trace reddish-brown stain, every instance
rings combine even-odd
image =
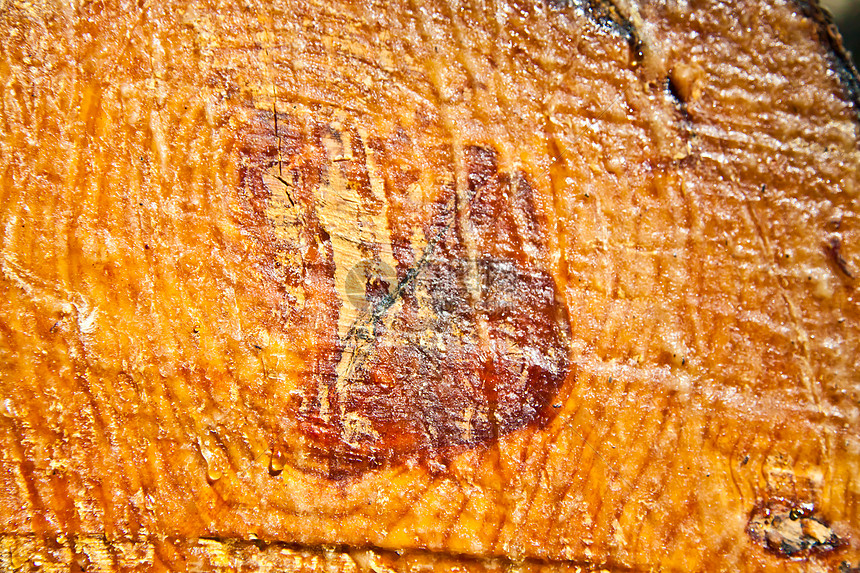
[[[453,184],[441,185],[421,229],[406,229],[390,222],[389,234],[397,263],[396,276],[370,277],[365,289],[367,307],[345,338],[338,337],[338,314],[343,303],[334,292],[334,259],[331,240],[315,211],[314,186],[325,180],[327,168],[320,137],[329,126],[317,126],[304,137],[290,117],[278,117],[281,142],[279,151],[271,117],[262,117],[246,136],[240,184],[247,198],[247,227],[255,242],[260,268],[269,278],[275,298],[288,296],[286,286],[310,285],[303,313],[316,319],[299,318],[297,323],[317,341],[301,377],[301,393],[290,406],[289,414],[302,439],[279,442],[276,448],[286,463],[333,478],[349,477],[403,459],[442,460],[461,450],[486,445],[527,425],[545,423],[554,411],[550,404],[569,372],[569,320],[555,283],[541,262],[546,250],[544,228],[526,172],[500,172],[495,150],[476,146],[465,148],[467,189],[458,193]],[[267,221],[265,205],[269,195],[261,176],[280,160],[281,176],[300,183],[294,191],[301,231],[316,248],[305,253],[302,264],[286,269],[275,264],[279,252],[297,247],[276,242],[271,225],[288,223]],[[403,168],[389,169],[384,164],[388,210],[395,211],[402,201],[402,190],[418,177]],[[370,184],[361,145],[353,145],[353,157],[339,165],[361,198]],[[376,162],[389,160],[404,134],[394,134],[395,141],[372,139]],[[417,253],[408,242],[409,233],[424,235],[426,247]],[[272,300],[273,305],[290,306],[286,301]],[[359,139],[358,131],[351,130],[352,141]]]

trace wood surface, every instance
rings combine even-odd
[[[826,15],[813,3],[789,1],[317,1],[0,2],[0,571],[48,570],[641,571],[856,571],[860,566],[860,111],[857,75]]]

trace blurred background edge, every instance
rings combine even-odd
[[[844,46],[846,50],[850,52],[852,60],[857,68],[857,59],[860,52],[860,0],[821,0],[821,4],[832,16],[837,25],[842,36]]]

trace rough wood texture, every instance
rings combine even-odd
[[[502,558],[480,558],[412,550],[395,552],[376,549],[332,547],[307,548],[287,544],[213,539],[107,540],[102,536],[81,535],[52,537],[8,536],[0,538],[0,567],[5,571],[38,570],[47,572],[74,570],[105,572],[132,570],[160,570],[202,572],[255,571],[287,571],[291,572],[338,571],[353,573],[405,573],[434,571],[460,573],[596,573],[603,570],[567,562],[549,562],[524,559],[513,561]]]
[[[860,567],[860,212],[860,133],[857,78],[817,5],[785,1],[687,2],[281,2],[0,3],[0,569],[141,569],[526,570],[851,570]]]

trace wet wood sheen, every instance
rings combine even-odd
[[[446,570],[858,570],[860,564],[860,140],[857,76],[818,6],[802,2],[497,1],[485,2],[0,2],[0,570]]]

